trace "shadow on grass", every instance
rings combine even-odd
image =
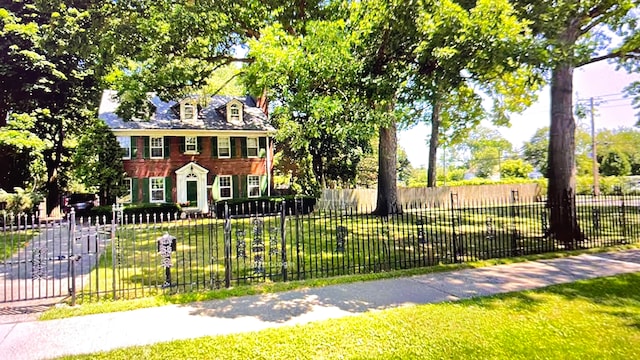
[[[640,329],[640,272],[593,279],[558,285],[554,285],[544,288],[530,291],[502,294],[486,297],[462,300],[460,304],[472,306],[479,306],[491,309],[503,307],[507,304],[511,309],[521,312],[533,312],[542,307],[548,306],[559,297],[568,301],[585,301],[599,306],[596,311],[623,319],[627,322],[628,326]]]

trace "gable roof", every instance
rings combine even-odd
[[[266,115],[256,104],[255,100],[250,97],[234,97],[217,95],[209,98],[207,106],[198,110],[198,121],[191,123],[185,123],[180,120],[179,112],[174,111],[174,107],[180,104],[176,101],[163,101],[154,94],[150,94],[149,101],[155,106],[155,111],[150,120],[140,121],[131,120],[127,122],[116,114],[119,103],[116,90],[104,90],[99,109],[99,118],[104,121],[111,129],[191,129],[214,130],[233,130],[276,131],[269,122]],[[227,123],[226,104],[233,99],[240,101],[244,106],[242,123],[237,124]]]

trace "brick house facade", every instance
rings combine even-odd
[[[207,212],[210,201],[237,198],[248,198],[270,195],[271,173],[273,153],[273,146],[270,137],[275,131],[269,124],[265,113],[253,99],[216,96],[204,100],[199,98],[189,97],[178,102],[163,102],[151,95],[149,99],[151,112],[145,120],[123,120],[115,114],[118,104],[114,91],[103,92],[99,116],[110,127],[124,151],[123,161],[126,174],[125,184],[130,193],[120,201],[134,203],[160,203],[171,202],[180,203],[186,210]]]

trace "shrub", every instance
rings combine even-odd
[[[214,210],[217,217],[224,217],[225,204],[229,205],[229,215],[253,215],[275,213],[280,211],[280,204],[284,199],[285,205],[285,210],[287,214],[307,214],[313,211],[316,201],[316,197],[304,196],[295,196],[294,195],[279,197],[270,197],[248,198],[221,200],[214,203]],[[299,204],[296,213],[296,202]]]
[[[123,209],[123,215],[128,217],[133,216],[137,217],[143,214],[143,219],[146,219],[147,214],[153,217],[154,215],[159,216],[161,214],[165,215],[169,214],[173,215],[177,213],[181,213],[181,209],[179,205],[174,203],[145,203],[141,204],[135,204],[125,205]],[[89,216],[96,217],[94,216],[102,217],[104,216],[111,220],[113,211],[111,204],[106,206],[100,206],[92,208],[89,213]]]
[[[42,195],[36,192],[30,192],[18,187],[14,188],[15,193],[9,193],[2,189],[0,189],[0,201],[4,206],[4,210],[10,213],[18,214],[21,213],[33,214],[39,204],[43,199]]]

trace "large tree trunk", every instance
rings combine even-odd
[[[46,194],[46,210],[48,215],[54,215],[54,211],[61,205],[60,173],[59,172],[62,161],[62,157],[64,149],[64,132],[61,123],[56,131],[57,135],[53,137],[55,143],[53,149],[44,153],[44,158],[47,171],[47,178],[45,186]]]
[[[437,149],[439,145],[439,130],[441,121],[440,120],[440,103],[437,99],[434,100],[432,105],[431,124],[431,133],[429,145],[429,159],[427,177],[427,187],[436,187],[437,167]]]
[[[573,65],[567,62],[557,65],[552,72],[551,95],[551,116],[549,149],[548,186],[548,204],[550,208],[550,230],[556,237],[560,244],[564,244],[566,248],[571,249],[575,247],[576,242],[583,239],[576,217],[575,200],[576,167],[575,160],[575,121],[573,115],[572,95]]]
[[[381,127],[379,131],[379,160],[378,177],[377,200],[377,205],[374,214],[379,215],[388,215],[394,213],[399,213],[401,210],[397,203],[397,177],[396,173],[397,161],[397,149],[396,126],[395,119],[386,127]]]

